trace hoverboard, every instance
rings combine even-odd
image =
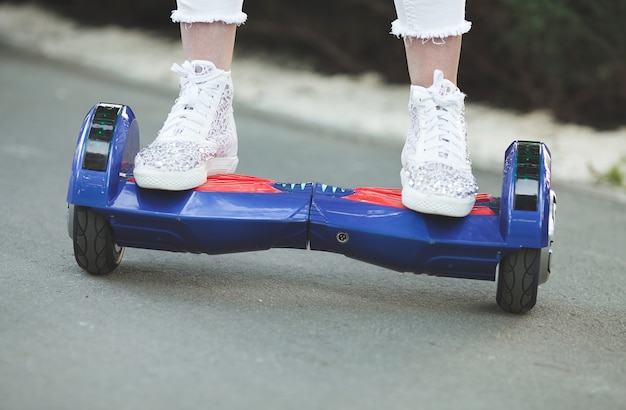
[[[233,174],[210,176],[204,184],[192,190],[175,192],[141,189],[134,182],[132,175],[134,158],[139,149],[139,130],[135,116],[129,106],[103,103],[93,106],[84,120],[78,137],[68,189],[68,227],[78,265],[91,274],[107,274],[120,264],[125,247],[196,253],[217,254],[284,248],[307,249],[339,253],[352,258],[398,271],[449,277],[497,281],[496,301],[504,310],[517,313],[528,311],[536,304],[538,285],[548,280],[554,235],[556,197],[550,186],[550,152],[542,142],[514,141],[505,152],[501,197],[484,194],[477,195],[475,207],[467,217],[455,218],[422,214],[410,210],[401,205],[401,189],[364,187],[344,188],[318,183],[284,183],[258,177]]]

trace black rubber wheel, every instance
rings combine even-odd
[[[77,206],[73,208],[72,223],[72,234],[75,258],[79,266],[90,274],[99,275],[106,274],[114,270],[120,263],[123,255],[124,249],[116,244],[113,231],[107,219],[86,207]]]
[[[499,306],[507,312],[516,313],[523,313],[529,311],[536,303],[539,279],[540,267],[540,249],[530,249],[524,248],[512,253],[508,255],[501,261],[499,270],[496,299]]]

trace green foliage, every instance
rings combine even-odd
[[[560,120],[590,125],[602,129],[626,125],[626,24],[622,21],[626,15],[626,0],[467,0],[467,19],[473,22],[473,28],[464,38],[459,84],[470,100],[498,106],[526,110],[541,108],[551,110]],[[389,35],[391,21],[395,19],[393,0],[328,0],[306,1],[278,0],[266,1],[246,0],[243,7],[250,19],[238,32],[238,51],[245,52],[260,50],[287,55],[294,59],[303,59],[320,71],[327,73],[356,73],[375,70],[390,82],[407,83],[408,79],[402,42]],[[175,0],[108,0],[95,10],[92,3],[79,0],[52,2],[45,0],[12,0],[19,3],[34,2],[56,10],[85,24],[115,24],[148,28],[166,35],[178,37],[178,26],[169,21],[170,12],[175,6]]]
[[[590,166],[589,169],[591,173],[595,179],[596,183],[602,185],[606,185],[614,187],[626,188],[626,158],[622,158],[621,160],[609,168],[606,172],[602,173],[598,171],[594,168]]]
[[[626,25],[621,21],[626,14],[626,2],[614,0],[501,0],[497,2],[470,2],[468,12],[470,18],[474,17],[475,29],[466,38],[463,64],[468,60],[468,73],[462,72],[463,80],[467,80],[470,86],[468,92],[475,90],[481,94],[481,99],[523,109],[548,108],[564,121],[589,124],[599,128],[610,128],[625,124],[624,111],[626,104]],[[479,90],[489,85],[480,78],[496,77],[496,90],[489,92]]]
[[[272,2],[252,1],[244,2],[244,10],[249,16],[248,20],[238,33],[238,45],[247,50],[287,51],[298,58],[306,60],[320,71],[328,73],[359,73],[367,71],[378,71],[391,80],[406,81],[407,72],[402,42],[390,36],[391,22],[395,17],[393,0],[320,0],[313,2],[303,1],[276,0]]]

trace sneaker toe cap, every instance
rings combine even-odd
[[[439,196],[462,199],[474,197],[478,190],[476,181],[470,169],[459,169],[448,165],[433,162],[423,164],[403,170],[403,186],[416,190],[425,194]]]
[[[135,169],[140,168],[148,168],[165,172],[182,172],[197,168],[203,165],[211,158],[215,157],[215,150],[202,144],[192,141],[157,141],[142,149],[135,157]]]

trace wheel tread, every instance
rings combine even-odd
[[[500,307],[507,311],[514,313],[523,313],[529,311],[536,303],[539,274],[540,251],[536,249],[522,249],[506,256],[501,262],[498,280],[497,301]]]
[[[113,232],[109,223],[103,216],[86,207],[76,207],[74,213],[73,237],[74,241],[74,250],[75,258],[79,266],[91,274],[99,275],[108,273],[115,269],[120,263],[123,252],[123,248],[117,248],[116,245]]]

